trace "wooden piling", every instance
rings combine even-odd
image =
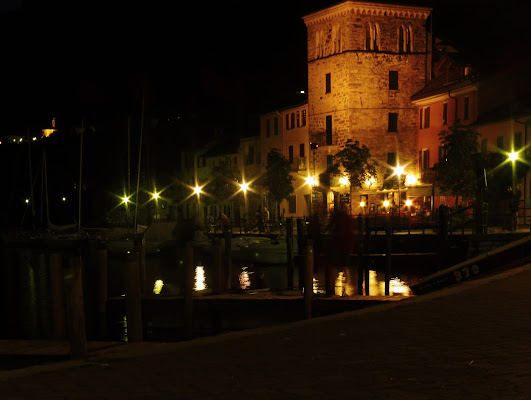
[[[304,273],[304,293],[305,313],[306,319],[312,319],[312,309],[313,287],[313,281],[314,257],[313,240],[309,239],[306,246],[305,251],[304,266],[305,264]]]
[[[63,266],[63,253],[55,252],[50,254],[49,258],[50,278],[51,306],[52,304],[52,339],[66,339],[66,319],[65,298]]]
[[[214,279],[213,277],[214,285],[213,292],[216,294],[221,294],[223,291],[223,284],[224,280],[223,275],[222,252],[221,244],[219,238],[215,237],[213,241],[213,265]]]
[[[107,313],[106,311],[108,295],[108,266],[107,249],[103,247],[99,247],[96,252],[98,275],[98,330],[100,338],[105,338],[108,336],[107,321]]]
[[[83,359],[87,358],[87,348],[85,324],[83,294],[82,271],[82,259],[80,254],[78,255],[70,256],[68,260],[68,266],[64,270],[65,294],[66,300],[69,331],[70,347],[71,359]]]
[[[128,342],[142,342],[143,338],[141,300],[140,284],[138,258],[137,253],[133,251],[132,253],[126,255],[123,269],[124,275],[125,303],[127,322],[127,334]]]
[[[225,288],[229,290],[231,289],[231,279],[232,260],[231,245],[231,241],[232,233],[230,225],[224,225],[224,232],[223,230],[225,242]]]
[[[386,226],[386,259],[385,282],[385,295],[389,297],[390,291],[390,276],[391,272],[392,252],[392,228],[390,222]]]
[[[184,300],[185,332],[186,339],[191,339],[193,335],[193,299],[194,277],[195,273],[192,242],[186,243],[184,259]]]
[[[293,220],[291,217],[286,219],[286,235],[287,257],[287,286],[288,290],[293,290],[294,283],[293,282],[293,273],[294,269],[293,254]]]

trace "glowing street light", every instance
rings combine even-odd
[[[123,196],[122,199],[122,203],[126,205],[128,204],[130,200],[130,196]]]
[[[195,195],[196,194],[199,198],[199,196],[202,192],[202,190],[200,186],[196,185],[193,190]]]
[[[160,195],[158,192],[154,192],[152,195],[153,199],[158,200],[158,199]]]
[[[387,200],[386,199],[383,203],[383,206],[386,208],[388,208],[390,204],[391,203]]]
[[[519,158],[519,154],[513,150],[512,152],[508,154],[508,159],[511,161],[512,165],[512,195],[515,201],[516,199],[516,166],[516,162]],[[517,229],[517,215],[513,215],[512,216],[512,229],[515,230]],[[517,214],[518,210],[516,213]]]
[[[401,176],[404,175],[404,170],[405,166],[400,166],[397,162],[397,166],[394,169],[394,176],[395,174],[398,178],[398,215],[400,219],[401,195],[400,190],[400,186]]]
[[[406,201],[406,206],[409,207],[412,205],[412,201],[409,199],[407,200]]]
[[[243,182],[240,184],[240,188],[245,194],[246,192],[249,188],[249,184],[245,182]]]

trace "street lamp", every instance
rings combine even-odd
[[[155,218],[155,219],[159,219],[158,212],[158,200],[160,196],[160,192],[159,194],[156,190],[152,195],[152,199],[155,200],[156,209]]]
[[[394,169],[394,176],[395,174],[398,178],[398,212],[399,222],[400,220],[401,195],[400,191],[401,175],[404,175],[404,166],[400,166],[397,162],[397,166]]]
[[[309,214],[311,220],[312,214],[312,202],[313,192],[313,188],[316,184],[316,180],[314,176],[312,176],[308,175],[308,176],[305,181],[306,181],[306,183],[310,188],[310,205]]]
[[[512,165],[512,204],[517,201],[519,202],[519,197],[517,200],[516,187],[516,163],[519,159],[519,153],[514,151],[508,154],[508,158]],[[516,210],[514,211],[511,206],[511,211],[513,215],[511,216],[512,220],[512,228],[515,232],[517,228],[517,220],[518,206],[516,206]]]

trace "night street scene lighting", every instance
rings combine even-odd
[[[460,397],[525,398],[531,396],[527,348],[531,234],[531,50],[531,7],[527,2],[433,1],[272,1],[253,13],[248,2],[194,2],[174,4],[62,4],[8,0],[0,5],[3,65],[0,164],[3,191],[0,200],[0,321],[0,392],[3,398],[92,398],[292,398],[410,398],[412,394],[437,399]]]

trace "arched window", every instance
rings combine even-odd
[[[380,47],[380,28],[378,24],[373,23],[369,23],[366,28],[366,50],[378,51]]]
[[[398,36],[398,53],[411,53],[413,48],[412,37],[412,29],[411,25],[407,26],[401,25],[399,29]]]
[[[407,28],[406,35],[407,39],[406,48],[406,52],[412,52],[413,50],[413,31],[411,26],[410,24]]]
[[[337,53],[341,52],[341,32],[339,24],[332,27],[332,51],[333,53]]]
[[[399,27],[398,32],[398,52],[400,53],[404,53],[405,51],[404,41],[405,39],[405,29],[403,25]]]

